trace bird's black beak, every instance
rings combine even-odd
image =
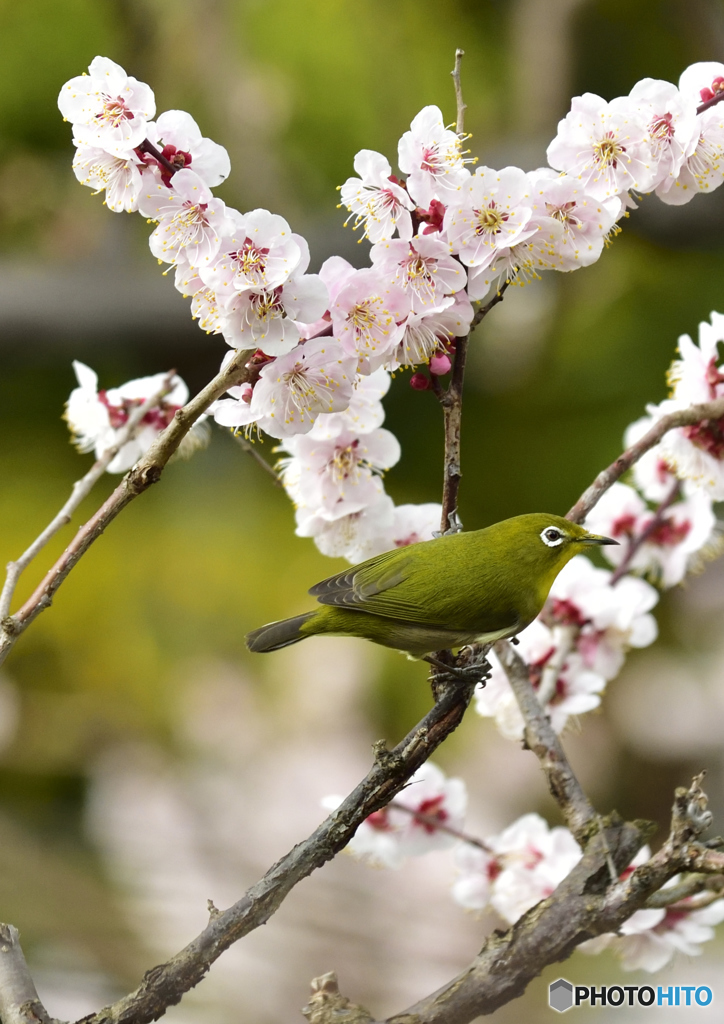
[[[597,545],[601,546],[608,545],[619,545],[618,540],[603,536],[590,534],[580,540],[581,543],[588,545]]]

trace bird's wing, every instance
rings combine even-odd
[[[323,604],[352,608],[388,617],[401,617],[413,621],[428,621],[429,613],[412,601],[408,589],[395,593],[396,589],[414,574],[413,563],[405,549],[398,549],[383,554],[326,579],[311,588],[308,593]]]

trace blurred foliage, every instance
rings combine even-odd
[[[421,106],[436,102],[454,120],[450,71],[455,46],[465,46],[464,83],[474,153],[512,153],[511,98],[520,82],[535,91],[535,69],[520,64],[514,5],[497,0],[400,0],[177,1],[172,8],[158,0],[0,0],[0,250],[50,274],[76,257],[101,262],[113,245],[108,213],[72,177],[70,131],[57,114],[56,96],[65,79],[82,72],[96,53],[109,55],[155,88],[160,106],[189,108],[205,132],[230,148],[235,163],[222,197],[244,208],[253,200],[319,230],[322,255],[331,253],[342,235],[335,187],[349,175],[358,148],[380,149],[394,164],[398,137]],[[210,449],[169,467],[161,484],[126,510],[68,579],[53,605],[21,640],[6,669],[21,689],[22,710],[15,742],[1,754],[0,805],[45,834],[61,820],[79,841],[86,768],[108,743],[121,736],[145,737],[171,746],[179,680],[188,664],[207,655],[245,665],[272,714],[284,714],[273,666],[244,652],[243,633],[252,626],[308,608],[306,588],[338,567],[293,533],[293,512],[288,501],[229,437],[216,430]],[[511,290],[474,339],[464,419],[462,517],[469,529],[532,509],[565,512],[598,470],[618,454],[624,426],[665,395],[664,375],[680,332],[692,333],[712,309],[723,309],[724,251],[721,203],[699,196],[687,210],[645,219],[657,201],[649,196],[593,269]],[[177,352],[171,336],[149,336],[141,323],[126,345],[110,345],[100,331],[63,350],[52,339],[5,333],[0,381],[0,563],[19,554],[64,501],[72,482],[91,462],[72,450],[60,415],[71,386],[70,357],[83,358],[98,370],[105,387],[173,365],[196,387],[213,373],[223,347],[191,326]],[[571,91],[623,94],[642,76],[677,78],[688,62],[721,57],[721,4],[678,0],[592,0],[579,3],[570,31],[571,79],[554,118],[564,116]],[[439,409],[430,393],[413,392],[400,373],[387,400],[388,427],[399,436],[405,455],[385,481],[395,501],[430,501],[439,495],[442,445]],[[422,715],[429,697],[420,667],[386,654],[362,707],[370,731],[396,738]],[[628,752],[610,797],[631,814],[644,814],[657,779]],[[19,597],[26,597],[71,535],[71,525],[24,577]],[[79,523],[116,483],[108,476],[80,512]],[[532,293],[545,305],[516,321]],[[141,250],[148,227],[137,217],[133,229]],[[155,262],[143,253],[142,272],[155,273]],[[450,747],[463,749],[466,730]],[[273,442],[261,448],[271,461]],[[544,163],[544,140],[535,159]]]

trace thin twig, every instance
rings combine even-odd
[[[719,90],[713,97],[701,103],[696,109],[696,114],[698,115],[704,112],[720,102],[724,99],[724,90]]]
[[[505,671],[521,711],[525,724],[524,734],[527,747],[538,757],[551,793],[558,804],[568,826],[582,846],[591,833],[593,824],[598,833],[597,816],[568,762],[561,744],[531,684],[527,665],[508,641],[499,641],[495,646],[495,651]]]
[[[462,60],[465,51],[459,48],[455,51],[455,63],[454,68],[451,74],[454,84],[456,100],[456,134],[461,135],[464,131],[464,117],[467,106],[464,102],[462,93],[460,73]]]
[[[656,421],[643,437],[619,456],[609,467],[599,473],[596,478],[566,515],[567,519],[578,523],[582,523],[603,494],[607,490],[648,451],[656,445],[669,430],[708,421],[716,421],[724,418],[724,399],[718,399],[711,402],[694,405],[686,409],[673,412]]]
[[[231,387],[252,378],[256,370],[247,366],[249,351],[240,351],[214,379],[182,409],[177,410],[170,424],[156,439],[147,452],[129,472],[95,514],[85,523],[30,597],[14,615],[6,617],[0,624],[0,665],[4,661],[20,635],[52,602],[54,595],[82,556],[115,518],[130,502],[159,480],[166,465],[196,421],[214,401]]]
[[[5,1024],[50,1024],[50,1017],[40,1000],[20,945],[18,931],[14,926],[3,923],[0,926],[0,1020]]]
[[[387,805],[402,789],[414,773],[460,723],[472,697],[474,687],[456,682],[444,688],[441,697],[421,722],[391,751],[377,747],[375,763],[366,777],[328,818],[305,840],[297,845],[276,864],[231,908],[214,914],[201,934],[167,962],[149,971],[136,991],[83,1020],[83,1024],[145,1024],[159,1017],[202,979],[211,965],[229,946],[249,932],[266,923],[295,885],[333,857],[345,847],[365,818]]]
[[[282,488],[282,483],[280,478],[273,466],[267,462],[253,444],[241,433],[234,433],[233,436],[235,440],[243,450],[249,454],[268,474],[272,476],[276,485]]]
[[[465,843],[476,847],[491,854],[493,849],[483,841],[462,831],[447,825],[438,818],[402,804],[394,799],[388,806],[412,816],[417,822],[431,829],[445,833]]]
[[[681,482],[676,480],[669,492],[659,505],[651,519],[643,530],[635,537],[631,538],[624,558],[611,577],[610,583],[611,587],[628,572],[636,554],[663,522],[665,513],[681,494]]]
[[[157,392],[131,411],[127,421],[118,432],[114,445],[105,451],[84,476],[73,484],[70,497],[52,520],[18,559],[8,563],[6,579],[0,598],[0,621],[4,620],[10,611],[13,594],[21,574],[60,529],[71,522],[72,516],[121,449],[134,437],[145,415],[159,404],[172,388],[172,383],[176,370],[167,373],[162,386]]]
[[[712,891],[712,881],[716,884],[713,891],[714,899],[721,897],[721,890],[724,878],[714,876],[704,873],[693,873],[684,876],[682,880],[674,885],[663,888],[653,894],[647,901],[647,908],[661,908],[668,907],[692,896],[707,891]]]

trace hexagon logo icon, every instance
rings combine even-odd
[[[572,1007],[573,1003],[573,987],[571,983],[564,979],[560,978],[549,985],[549,1006],[559,1012],[564,1012]]]

